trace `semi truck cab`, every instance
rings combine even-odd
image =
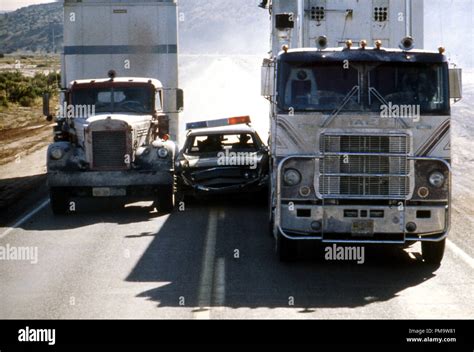
[[[137,200],[155,200],[158,210],[169,211],[173,205],[173,183],[174,161],[177,154],[177,146],[169,138],[169,118],[163,111],[164,101],[163,86],[159,80],[129,77],[115,78],[113,71],[109,79],[80,80],[72,82],[64,93],[64,100],[55,133],[56,142],[49,146],[47,157],[48,183],[50,188],[52,209],[56,213],[63,214],[70,210],[70,200],[74,197],[124,197]],[[183,106],[177,106],[178,110]]]
[[[436,51],[423,51],[423,1],[400,1],[308,0],[288,1],[274,0],[269,3],[272,21],[272,55],[265,59],[262,68],[262,95],[271,102],[270,125],[271,176],[269,217],[271,233],[276,239],[276,252],[282,261],[295,258],[298,245],[309,242],[367,244],[375,243],[405,246],[421,240],[423,258],[428,263],[439,264],[443,257],[445,242],[450,226],[451,196],[451,157],[450,138],[451,102],[461,98],[461,73],[459,69],[450,69],[443,46]]]

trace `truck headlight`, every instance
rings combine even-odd
[[[297,170],[293,169],[288,169],[284,174],[284,181],[286,185],[290,186],[294,186],[298,185],[301,181],[302,178],[300,173]]]
[[[444,185],[445,181],[445,177],[444,174],[438,171],[434,171],[436,172],[431,173],[429,177],[429,182],[432,186],[436,188],[440,188]]]
[[[50,154],[51,158],[55,160],[59,160],[64,156],[64,152],[63,149],[57,147],[52,149],[51,148]]]
[[[158,155],[159,157],[164,159],[168,157],[169,152],[168,151],[166,148],[160,148],[158,151]]]

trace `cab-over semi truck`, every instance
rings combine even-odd
[[[47,158],[48,182],[53,213],[60,214],[76,210],[72,199],[76,197],[108,197],[132,200],[154,200],[159,211],[170,211],[173,206],[173,181],[174,161],[177,149],[178,119],[183,103],[182,91],[178,89],[177,0],[118,1],[110,0],[63,0],[64,10],[64,48],[62,58],[62,88],[59,108],[54,115],[49,107],[49,99],[45,100],[45,115],[56,119],[55,142],[48,147]]]
[[[276,241],[276,250],[281,260],[294,259],[299,243],[318,242],[364,245],[375,243],[405,246],[421,241],[423,258],[428,263],[437,264],[441,262],[450,225],[451,189],[450,100],[461,98],[461,70],[450,70],[443,47],[434,52],[423,51],[423,0],[274,0],[263,2],[260,6],[270,9],[272,26],[271,39],[271,56],[265,60],[262,69],[262,93],[271,103],[270,130],[271,169],[270,230]]]

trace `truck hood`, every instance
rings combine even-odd
[[[87,125],[97,121],[104,120],[109,118],[113,120],[118,120],[123,121],[130,125],[134,125],[140,123],[147,122],[151,120],[151,115],[121,114],[98,114],[83,120],[83,124]]]

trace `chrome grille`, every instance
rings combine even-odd
[[[319,192],[325,198],[360,198],[403,199],[409,194],[409,164],[406,158],[410,150],[407,135],[387,136],[347,136],[323,135],[321,139],[321,151],[323,158],[320,163]]]
[[[126,131],[94,131],[92,134],[92,144],[93,166],[94,169],[122,169],[127,168],[127,166],[125,158],[127,153],[126,136]]]

